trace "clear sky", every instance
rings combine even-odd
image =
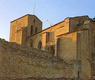
[[[95,0],[0,0],[0,38],[5,38],[3,39],[9,40],[10,28],[10,21],[14,21],[13,20],[18,18],[26,14],[32,14],[34,13],[37,17],[41,19],[43,23],[43,29],[44,29],[50,26],[50,24],[55,24],[63,20],[67,17],[71,17],[78,16],[87,15],[91,18],[95,17]],[[49,22],[47,22],[47,20],[48,18]],[[34,5],[35,7],[35,12],[34,9]]]

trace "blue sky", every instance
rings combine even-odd
[[[34,13],[37,17],[41,19],[43,23],[43,29],[44,29],[50,26],[50,24],[55,24],[63,20],[67,17],[71,17],[78,16],[87,15],[91,18],[95,17],[95,0],[0,0],[0,38],[5,38],[3,39],[9,40],[10,28],[10,21],[11,21],[20,17],[26,14],[32,14]],[[34,5],[35,7],[35,11],[33,11]],[[47,20],[48,18],[49,22],[48,24]]]

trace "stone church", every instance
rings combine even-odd
[[[75,68],[75,76],[82,78],[86,78],[90,79],[91,78],[95,78],[95,20],[88,17],[89,16],[85,16],[69,17],[65,18],[65,20],[58,23],[54,25],[49,27],[49,28],[42,30],[42,22],[39,18],[34,15],[26,14],[28,15],[26,15],[15,20],[11,22],[10,31],[10,42],[15,42],[19,44],[28,46],[39,49],[47,51],[54,56],[58,57],[58,58],[62,59],[66,62],[70,64],[73,63]],[[77,74],[79,75],[76,75]]]

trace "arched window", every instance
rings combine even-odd
[[[38,46],[39,49],[43,48],[42,47],[42,43],[43,42],[39,41]]]

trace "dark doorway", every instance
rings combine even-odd
[[[50,47],[50,52],[52,55],[53,57],[55,54],[55,49],[53,45],[51,46]]]

